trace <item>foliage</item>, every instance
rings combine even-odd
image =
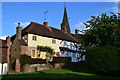
[[[29,57],[31,56],[25,55],[21,55],[19,59],[20,59],[20,63],[23,64],[37,64],[46,63],[46,60],[40,59],[38,59],[34,58],[36,59]]]
[[[92,67],[96,72],[105,73],[109,73],[113,75],[114,74],[118,75],[117,71],[118,72],[120,72],[120,63],[119,65],[120,57],[120,48],[112,47],[108,46],[110,47],[106,46],[108,47],[88,47],[87,46],[86,51],[85,55],[86,53],[86,58],[88,65]],[[119,74],[120,76],[120,73]]]
[[[71,57],[54,57],[53,60],[54,63],[70,63],[71,61]]]
[[[19,59],[21,64],[24,63],[28,63],[32,61],[31,57],[27,55],[21,55],[21,57]]]
[[[46,51],[51,54],[55,53],[54,52],[54,49],[49,46],[43,46],[37,45],[37,50],[42,51]]]
[[[85,37],[84,41],[84,45],[89,46],[95,45],[95,46],[99,45],[100,46],[113,46],[120,47],[120,20],[117,15],[118,14],[115,14],[111,12],[111,15],[109,16],[104,13],[100,15],[96,16],[91,16],[92,18],[93,19],[89,20],[85,23],[83,24],[85,24],[87,29],[82,31],[84,33]]]

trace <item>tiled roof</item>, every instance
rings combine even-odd
[[[80,42],[84,40],[85,36],[82,34],[70,34]]]
[[[60,47],[59,46],[60,50],[67,51],[75,53],[80,53],[80,51],[72,50],[64,47]]]
[[[21,43],[19,44],[27,46],[27,43],[22,39],[18,41]]]
[[[27,33],[35,34],[40,36],[54,38],[58,39],[63,40],[74,42],[79,42],[70,34],[69,34],[62,30],[58,29],[48,26],[40,24],[33,22],[32,21],[29,25],[22,30],[22,36],[26,34]],[[15,37],[15,34],[12,38],[12,41]]]

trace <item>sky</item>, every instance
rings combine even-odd
[[[63,18],[64,8],[64,2],[2,2],[2,35],[0,35],[0,38],[4,38],[4,37],[9,35],[10,36],[14,35],[16,31],[17,23],[20,22],[22,28],[26,27],[32,20],[32,22],[36,22],[40,24],[44,24],[43,23],[45,15],[44,12],[47,11],[46,18],[49,26],[60,29],[61,27],[61,23]],[[91,16],[97,16],[98,14],[107,13],[109,16],[110,12],[118,13],[118,6],[116,2],[66,2],[67,12],[69,20],[70,28],[71,28],[71,32],[74,33],[74,31],[76,28],[80,30],[81,30],[85,29],[85,25],[82,23],[85,22],[91,19]]]

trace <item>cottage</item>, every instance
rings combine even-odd
[[[47,21],[45,19],[43,23],[44,24],[35,23],[37,22],[32,22],[27,26],[23,29],[22,28],[20,25],[20,23],[18,23],[18,27],[16,29],[16,33],[15,35],[11,37],[12,46],[11,47],[11,55],[10,63],[11,69],[13,65],[11,64],[13,64],[17,65],[13,68],[18,72],[20,72],[20,64],[19,59],[21,55],[27,55],[31,57],[32,58],[43,59],[47,59],[47,52],[43,50],[44,51],[39,51],[37,48],[37,46],[44,46],[51,47],[54,51],[55,55],[54,53],[53,57],[69,57],[71,58],[71,62],[77,62],[83,60],[85,60],[85,56],[81,55],[80,52],[80,44],[79,44],[82,39],[78,39],[82,36],[80,35],[79,35],[77,30],[74,32],[76,32],[75,34],[71,34],[70,27],[67,14],[66,5],[64,9],[64,14],[63,19],[61,25],[61,29],[57,29],[50,26],[49,26]],[[52,61],[51,59],[50,61]]]

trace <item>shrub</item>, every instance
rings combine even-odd
[[[52,55],[54,53],[54,49],[49,46],[43,46],[37,45],[37,50],[41,51],[45,51],[51,54]]]
[[[46,63],[46,60],[40,59],[34,58],[36,59],[29,57],[31,56],[25,55],[21,55],[20,59],[20,63],[23,64],[39,64]]]
[[[71,57],[53,57],[53,62],[56,63],[66,63],[71,62]]]
[[[89,66],[93,68],[96,72],[104,73],[108,73],[113,74],[120,75],[120,74],[116,73],[120,71],[120,63],[119,65],[120,61],[119,63],[120,59],[120,48],[112,47],[108,46],[106,47],[87,47],[86,50],[86,54],[85,52],[86,56],[86,59]]]

